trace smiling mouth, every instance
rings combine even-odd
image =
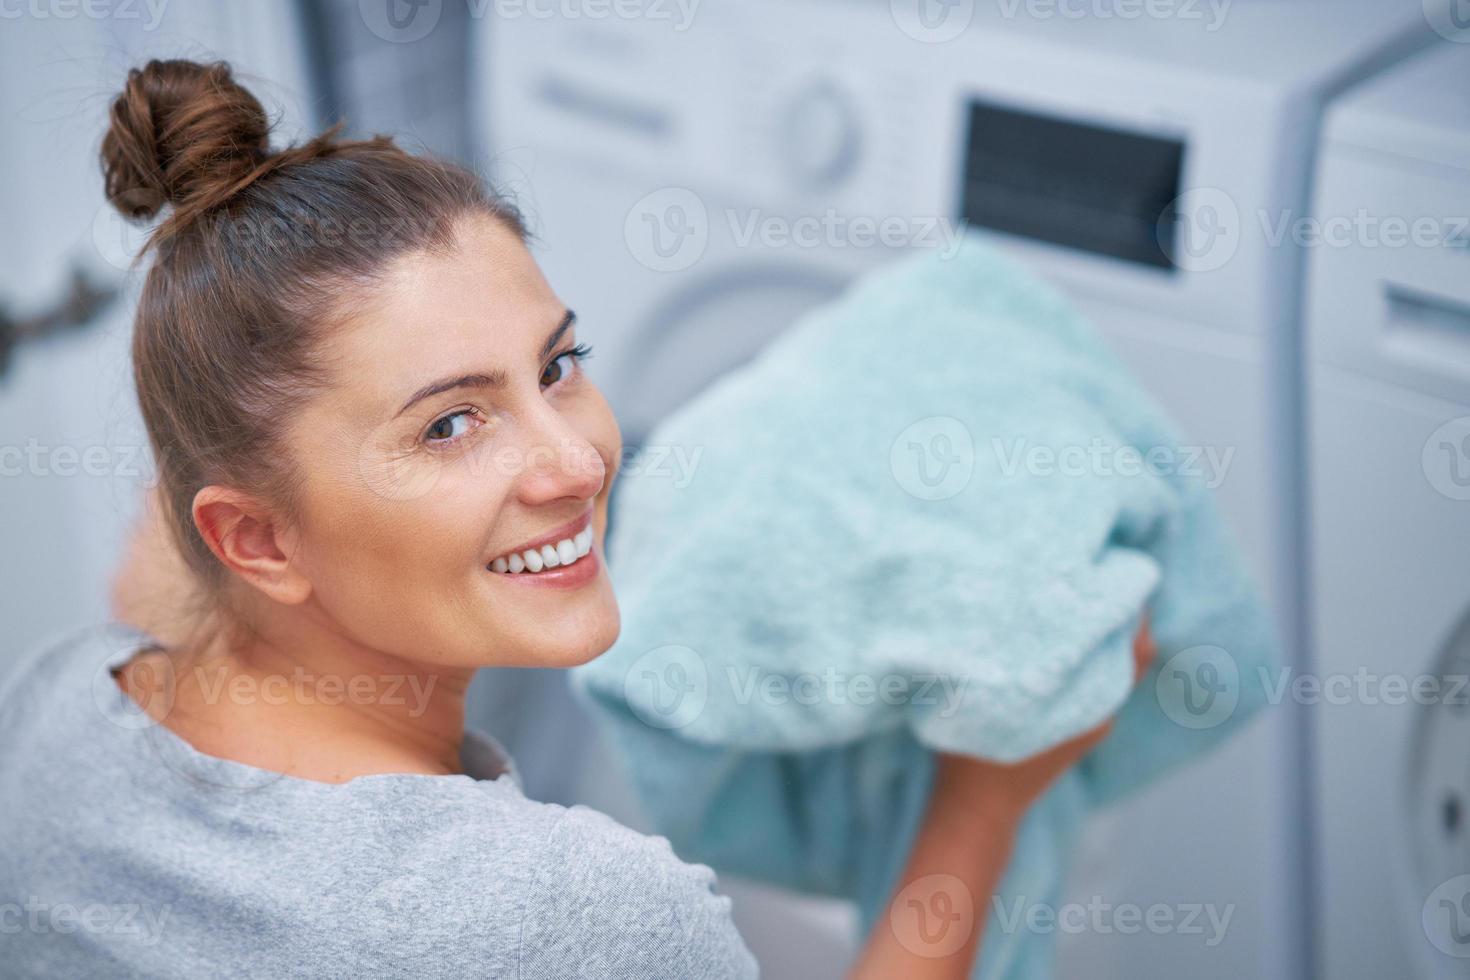
[[[512,575],[533,574],[574,565],[583,560],[592,550],[593,532],[590,513],[565,527],[554,532],[551,536],[495,558],[485,566],[492,572]]]

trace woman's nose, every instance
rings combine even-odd
[[[518,475],[518,495],[526,504],[538,504],[565,498],[591,500],[602,490],[607,474],[607,462],[597,448],[564,417],[548,406],[538,416],[523,446],[523,464]]]

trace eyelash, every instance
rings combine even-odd
[[[438,417],[427,426],[420,440],[424,444],[433,449],[442,449],[456,444],[469,434],[455,436],[445,439],[428,439],[428,432],[444,422],[463,416],[482,416],[481,410],[471,407],[465,407]],[[592,347],[585,343],[578,343],[572,347],[559,351],[543,368],[543,374],[548,366],[565,357],[571,356],[575,364],[579,365],[592,355]],[[564,378],[552,385],[559,384]]]

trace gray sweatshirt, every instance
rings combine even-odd
[[[110,674],[150,640],[134,630],[110,626],[84,630],[32,655],[0,688],[0,975],[7,977],[489,977],[754,978],[757,966],[731,923],[729,898],[715,894],[711,869],[679,861],[664,838],[639,835],[591,808],[540,804],[523,796],[514,767],[489,737],[468,732],[462,751],[466,775],[374,774],[337,785],[308,781],[205,755],[142,713]]]

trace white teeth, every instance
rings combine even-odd
[[[590,524],[576,535],[542,547],[513,553],[494,559],[489,565],[489,570],[500,573],[518,574],[524,571],[534,573],[547,569],[573,564],[592,550],[594,532]]]

